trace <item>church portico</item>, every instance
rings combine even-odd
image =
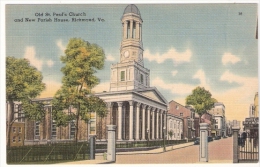
[[[116,133],[116,137],[117,141],[123,141],[127,140],[129,141],[148,140],[148,136],[150,133],[149,140],[162,139],[161,133],[160,132],[164,123],[163,112],[166,113],[166,106],[162,103],[148,98],[143,96],[137,92],[129,91],[127,96],[125,91],[118,92],[97,94],[95,94],[107,102],[108,109],[108,113],[106,117],[106,122],[117,126]],[[107,136],[98,136],[98,139],[102,139]],[[114,100],[116,96],[118,100]]]

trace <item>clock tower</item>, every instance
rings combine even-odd
[[[136,61],[137,62],[141,65],[143,66],[143,56],[142,35],[142,20],[141,15],[138,8],[134,5],[128,5],[125,9],[123,15],[121,19],[122,25],[122,30],[123,34],[122,35],[122,39],[120,51],[120,62]]]
[[[144,67],[143,58],[142,30],[142,25],[143,21],[139,10],[135,5],[131,4],[126,7],[124,11],[123,15],[121,19],[122,27],[122,40],[120,50],[120,62],[111,66],[111,76],[110,91],[130,90],[150,87],[150,75],[149,77],[150,70]]]

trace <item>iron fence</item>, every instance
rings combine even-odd
[[[238,143],[239,147],[238,151],[239,151],[238,157],[238,161],[241,162],[258,162],[259,160],[259,146],[258,136],[251,136],[248,134],[242,134],[241,137],[238,137]]]
[[[80,160],[84,160],[89,159],[89,147],[88,142],[83,142],[79,143],[65,143],[42,145],[24,146],[7,148],[7,163],[10,164],[36,162],[44,164],[47,163],[54,163],[57,161],[63,161]]]
[[[152,140],[148,141],[132,141],[120,142],[116,143],[116,148],[132,148],[149,147],[162,147],[163,145],[163,140]],[[180,144],[185,143],[187,142],[187,140],[165,140],[166,147],[168,145]],[[105,143],[96,143],[96,149],[105,149],[107,148],[107,144]],[[188,142],[194,141],[191,138]]]

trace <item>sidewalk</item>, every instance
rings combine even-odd
[[[64,163],[60,163],[56,165],[69,164],[104,164],[115,163],[107,160],[103,160],[103,153],[99,153],[95,155],[95,160],[91,160],[73,161]],[[145,154],[157,154],[164,153],[163,151],[163,147],[155,149],[152,150],[142,151],[122,152],[117,152],[116,155],[122,155]],[[190,143],[185,143],[171,146],[167,146],[166,148],[166,152],[182,148],[188,147],[194,144],[192,143],[194,142],[188,142]]]

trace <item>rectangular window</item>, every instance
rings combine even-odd
[[[53,119],[52,126],[52,138],[56,138],[56,123]]]
[[[183,116],[183,113],[180,113],[180,116]]]
[[[13,133],[16,133],[16,127],[11,128],[13,129]]]
[[[21,133],[22,132],[22,128],[20,127],[18,127],[18,132]]]
[[[35,123],[35,136],[39,136],[40,134],[40,122],[38,121],[36,122]]]
[[[121,71],[121,81],[125,81],[125,71]]]
[[[16,138],[17,137],[13,136],[12,141],[14,144],[16,142]]]
[[[25,121],[24,118],[24,114],[22,110],[22,105],[19,105],[18,108],[18,122],[24,122]]]
[[[143,83],[143,74],[140,74],[140,79],[142,85]]]
[[[19,135],[18,140],[18,142],[21,142],[21,137]]]
[[[75,135],[76,127],[74,122],[73,120],[70,124],[70,139],[74,139]]]

